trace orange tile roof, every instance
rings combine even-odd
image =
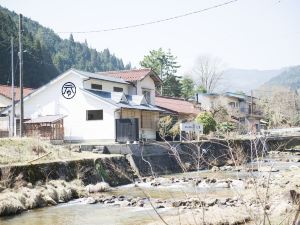
[[[11,86],[7,85],[0,85],[0,95],[2,95],[10,99],[11,99]],[[17,102],[20,98],[20,89],[19,87],[15,87],[15,99]],[[23,92],[24,97],[28,95],[32,92],[33,92],[33,89],[29,88],[25,88],[24,87]]]
[[[196,115],[200,113],[200,109],[195,108],[194,104],[190,102],[180,98],[169,97],[161,96],[156,96],[155,98],[155,102],[156,106],[181,114],[191,114]]]
[[[146,68],[144,69],[125,70],[117,71],[112,71],[102,72],[98,72],[98,74],[114,77],[121,78],[125,80],[126,81],[135,81],[144,79],[147,75],[151,75],[155,82],[160,82],[160,78],[150,69]]]

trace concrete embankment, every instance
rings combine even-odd
[[[263,142],[259,140],[255,142],[248,140],[231,140],[227,141],[221,140],[211,140],[202,142],[186,143],[173,142],[167,143],[158,142],[150,143],[132,144],[114,145],[106,145],[103,152],[110,154],[117,154],[130,155],[132,158],[131,163],[132,167],[136,168],[141,176],[145,176],[177,173],[210,168],[214,166],[235,165],[239,165],[248,162],[252,159],[265,154],[267,151]]]

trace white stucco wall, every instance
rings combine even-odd
[[[155,84],[153,80],[150,76],[146,76],[143,80],[137,82],[137,95],[142,95],[142,90],[144,89],[149,90],[151,94],[150,95],[150,104],[154,105],[155,103]]]
[[[216,102],[214,101],[216,101],[216,97],[215,96],[211,96],[203,95],[199,94],[198,97],[198,102],[202,103],[201,104],[201,108],[208,111],[209,110],[210,110],[215,107]]]
[[[64,119],[64,124],[65,140],[82,140],[86,141],[91,140],[102,140],[115,141],[115,124],[114,113],[115,109],[109,104],[96,98],[92,97],[79,88],[83,87],[82,79],[78,75],[74,75],[71,71],[67,76],[52,84],[45,85],[46,89],[42,90],[38,94],[30,96],[24,103],[24,118],[34,118],[40,116],[61,114],[66,116]],[[61,92],[63,84],[67,82],[72,82],[76,87],[76,95],[71,99],[67,99],[63,97]],[[86,110],[96,110],[101,108],[103,111],[103,120],[86,121]],[[17,105],[16,110],[17,115],[19,115],[19,105]]]
[[[120,83],[112,82],[101,80],[93,79],[88,80],[84,81],[84,88],[91,89],[91,84],[97,84],[102,85],[102,90],[105,91],[109,92],[113,92],[113,88],[116,87],[123,88],[123,92],[126,94],[128,94],[128,84],[124,84]]]

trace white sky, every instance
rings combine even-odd
[[[282,67],[300,64],[300,0],[239,0],[238,2],[216,9],[176,20],[153,25],[125,30],[99,33],[81,34],[73,34],[76,41],[84,42],[85,38],[90,46],[99,50],[108,48],[119,57],[123,58],[124,63],[131,62],[133,66],[139,67],[139,61],[151,50],[161,47],[166,49],[170,48],[172,53],[178,57],[178,61],[181,66],[180,73],[189,70],[192,66],[197,56],[203,54],[210,54],[221,58],[228,67],[247,69],[277,69]],[[201,9],[225,2],[226,0],[114,0],[29,0],[0,0],[0,5],[37,21],[42,25],[51,28],[56,32],[63,31],[81,31],[105,29],[141,23],[173,16]],[[70,34],[59,34],[62,38],[67,38]]]

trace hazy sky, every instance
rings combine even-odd
[[[189,70],[193,64],[197,56],[203,54],[210,54],[220,58],[230,67],[249,69],[275,69],[292,65],[300,64],[300,0],[241,0],[223,7],[187,17],[154,25],[118,31],[83,34],[73,34],[75,40],[83,42],[85,38],[90,46],[99,50],[108,48],[118,56],[123,58],[125,63],[130,61],[133,66],[139,66],[139,61],[151,50],[161,47],[165,49],[170,48],[172,53],[178,57],[178,61],[182,65],[181,72]],[[52,29],[56,32],[65,31],[81,31],[105,29],[141,23],[173,16],[206,8],[229,0],[117,0],[32,0],[0,0],[0,5],[37,21],[41,24]],[[59,34],[62,38],[67,38],[70,34]]]

